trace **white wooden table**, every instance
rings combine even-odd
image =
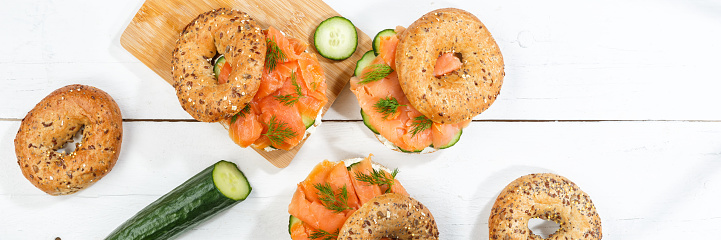
[[[196,122],[179,107],[173,88],[121,47],[118,38],[144,1],[12,0],[0,4],[0,115],[0,239],[101,239],[140,209],[210,164],[224,158],[238,164],[250,180],[254,190],[247,200],[182,235],[180,239],[287,239],[287,206],[297,183],[303,179],[315,164],[324,159],[337,160],[374,154],[376,162],[402,170],[398,177],[411,195],[427,205],[436,217],[443,239],[488,239],[488,216],[496,197],[504,186],[521,175],[550,171],[568,177],[591,196],[601,217],[605,239],[712,239],[721,231],[721,209],[717,207],[721,193],[721,3],[713,0],[665,1],[470,1],[352,1],[334,0],[326,2],[370,36],[383,29],[408,24],[432,9],[453,6],[475,13],[489,28],[503,51],[506,67],[505,83],[497,101],[465,130],[461,141],[450,149],[420,156],[392,152],[376,141],[360,120],[358,103],[346,87],[314,133],[287,169],[276,168],[251,150],[235,146],[220,125]],[[93,85],[112,94],[122,110],[125,131],[120,158],[111,173],[91,187],[73,195],[54,197],[39,191],[23,177],[16,162],[13,141],[22,118],[41,99],[56,88],[74,83]]]

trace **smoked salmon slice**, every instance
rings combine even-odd
[[[460,68],[462,64],[459,58],[455,56],[452,52],[448,52],[450,53],[445,53],[440,56],[437,60],[434,69],[434,76],[439,77],[446,74],[456,70]]]
[[[299,39],[285,37],[282,32],[272,27],[264,31],[269,42],[269,48],[277,49],[282,52],[273,69],[265,67],[257,93],[248,105],[253,106],[251,111],[224,120],[224,125],[228,128],[230,137],[234,142],[242,147],[252,146],[261,149],[272,147],[278,149],[289,150],[298,145],[306,135],[306,127],[302,118],[310,118],[315,119],[327,103],[325,75],[315,54],[306,52],[308,45]],[[221,69],[221,73],[227,71],[225,67]]]
[[[361,204],[365,203],[369,201],[373,198],[382,194],[383,193],[378,185],[372,185],[368,183],[364,182],[360,182],[357,178],[354,177],[352,181],[357,194]],[[366,174],[371,174],[373,168],[370,159],[366,158],[355,165],[351,167],[351,175],[356,176],[357,173]]]
[[[380,38],[380,47],[381,51],[380,51],[379,55],[384,61],[387,64],[393,69],[395,69],[395,57],[396,47],[399,41],[399,40],[396,34],[392,36],[385,36]]]
[[[308,225],[313,228],[323,230],[329,232],[335,232],[340,228],[352,212],[348,213],[344,212],[337,213],[328,209],[319,202],[307,200],[305,196],[313,193],[306,193],[302,188],[298,188],[295,193],[289,207],[289,213]]]
[[[245,131],[245,134],[239,135],[230,134],[231,139],[237,144],[242,147],[247,147],[254,143],[257,138],[259,138],[263,130],[263,126],[259,120],[258,115],[254,114],[250,108],[247,109],[245,113],[238,114],[235,119],[231,119],[230,129],[232,129],[231,132],[238,132]]]
[[[315,231],[322,230],[332,234],[337,232],[342,226],[346,219],[366,202],[375,197],[385,193],[387,186],[382,188],[377,185],[371,185],[365,182],[358,181],[356,173],[370,174],[373,168],[370,156],[353,165],[350,170],[343,161],[337,162],[324,161],[315,166],[306,178],[298,184],[288,208],[288,213],[302,221],[291,226],[291,238],[295,240],[302,239],[308,239]],[[341,194],[339,190],[344,187],[347,191],[347,203],[348,209],[338,212],[329,209],[323,202],[316,186],[322,184],[329,184],[337,197]],[[407,195],[406,191],[396,178],[390,192]],[[389,172],[383,171],[390,176]]]
[[[419,152],[430,146],[438,148],[448,145],[470,121],[453,124],[442,124],[432,122],[411,106],[398,81],[398,76],[394,71],[378,81],[367,82],[357,76],[350,79],[350,89],[354,94],[367,117],[366,121],[384,138],[403,151]],[[375,70],[369,66],[380,64],[385,64],[395,68],[395,49],[399,41],[398,36],[405,30],[401,27],[396,29],[397,34],[393,36],[384,36],[380,38],[380,53],[367,67],[361,71],[363,76]],[[462,66],[461,60],[452,53],[442,54],[436,63],[434,73],[442,75],[456,70]],[[397,107],[392,114],[387,114],[377,108],[382,101],[386,103],[391,98]]]
[[[296,240],[311,240],[310,236],[311,236],[314,231],[316,231],[316,229],[314,229],[303,222],[301,222],[297,224],[292,225],[290,230],[291,232],[291,239]]]

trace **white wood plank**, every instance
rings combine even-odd
[[[506,78],[499,98],[490,109],[475,119],[719,119],[719,111],[707,111],[712,103],[721,100],[715,92],[720,86],[721,74],[716,70],[721,52],[721,32],[709,30],[721,27],[721,7],[711,1],[662,2],[652,1],[607,1],[599,2],[557,1],[501,1],[497,2],[479,1],[458,2],[438,1],[416,1],[412,4],[401,1],[390,3],[379,1],[362,2],[328,1],[341,14],[349,16],[359,28],[371,34],[396,25],[406,26],[429,10],[442,7],[459,7],[472,12],[485,23],[497,41],[503,53],[506,66]],[[346,117],[347,110],[327,117],[331,119]],[[358,119],[359,115],[354,113],[353,118]],[[348,103],[339,101],[336,105]]]
[[[591,196],[601,216],[604,234],[607,239],[701,239],[714,234],[721,221],[721,210],[711,207],[721,195],[721,122],[490,122],[472,123],[456,146],[434,154],[412,155],[390,151],[375,140],[360,122],[327,122],[315,133],[288,168],[278,170],[250,150],[237,148],[226,139],[222,129],[213,124],[190,123],[126,122],[122,153],[114,171],[91,187],[71,196],[52,197],[37,190],[22,177],[10,148],[0,152],[2,174],[0,178],[0,211],[6,220],[0,227],[4,239],[45,239],[57,237],[64,239],[100,239],[137,211],[205,167],[220,159],[226,159],[237,163],[249,178],[254,189],[249,199],[184,235],[180,239],[287,239],[287,207],[296,183],[302,180],[316,163],[324,159],[336,160],[373,154],[376,161],[389,167],[400,169],[399,178],[410,194],[428,206],[436,217],[443,239],[487,239],[487,224],[491,206],[502,188],[517,177],[534,172],[554,172],[568,177]],[[0,146],[10,146],[19,122],[2,120]],[[52,221],[37,230],[37,221]]]
[[[463,8],[479,16],[492,32],[504,53],[507,75],[500,97],[492,108],[476,119],[680,119],[721,120],[721,111],[709,111],[710,103],[721,101],[721,96],[714,91],[720,87],[721,72],[715,71],[721,52],[721,32],[710,30],[721,28],[720,8],[711,1],[658,2],[654,1],[607,1],[595,3],[518,1],[493,3],[482,1],[406,1],[387,3],[376,1],[328,1],[329,5],[355,22],[358,28],[372,35],[379,30],[400,25],[406,26],[428,10],[449,6]],[[117,39],[143,1],[101,2],[77,1],[16,1],[0,11],[0,31],[9,33],[0,38],[0,75],[7,88],[0,89],[0,101],[11,103],[0,105],[1,118],[20,118],[40,99],[58,87],[76,82],[98,86],[112,94],[118,101],[127,119],[190,119],[189,115],[180,109],[172,88],[121,48]],[[327,114],[326,119],[360,119],[347,95]]]
[[[0,118],[22,118],[41,99],[57,88],[74,83],[93,85],[109,93],[118,103],[125,118],[141,119],[150,118],[177,119],[190,119],[189,115],[180,108],[173,88],[121,47],[119,41],[120,35],[144,1],[75,1],[14,1],[8,6],[0,9],[0,31],[9,32],[0,36],[0,79],[7,87],[0,89],[0,99],[4,104],[0,104]]]

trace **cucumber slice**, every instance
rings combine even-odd
[[[354,168],[356,168],[354,167],[360,163],[361,162],[356,162],[354,163],[350,164],[352,165],[347,166],[347,170],[350,171]]]
[[[350,20],[340,16],[336,16],[327,19],[320,23],[316,29],[314,35],[314,44],[316,49],[320,55],[326,58],[334,60],[343,60],[349,58],[356,50],[358,41],[357,32],[355,27]]]
[[[372,62],[376,55],[374,54],[372,50],[369,50],[359,59],[356,65],[354,75],[360,78],[362,75],[362,71]]]
[[[213,70],[215,75],[215,78],[218,79],[223,65],[224,65],[226,61],[224,56],[222,55],[221,55],[216,59]]]
[[[448,144],[442,146],[438,149],[445,149],[453,146],[459,141],[463,131],[461,128],[459,131]]]
[[[252,189],[243,173],[233,163],[222,160],[205,169],[141,210],[109,234],[105,239],[167,239],[172,238],[200,223],[246,199]]]
[[[251,191],[252,189],[244,175],[233,162],[221,161],[214,165],[212,175],[212,179],[215,186],[221,194],[228,198],[236,201],[245,200]]]
[[[292,215],[290,215],[289,220],[288,231],[290,235],[292,227],[292,226],[298,224],[302,223],[302,221],[296,217]]]
[[[408,153],[419,153],[423,151],[423,149],[419,150],[413,151],[406,150],[399,147],[397,147],[399,151],[400,150],[401,152]]]
[[[372,46],[375,56],[378,56],[380,52],[380,37],[385,36],[392,36],[396,34],[397,33],[393,30],[395,29],[385,29],[376,34],[376,35],[373,40]]]
[[[315,122],[316,119],[315,116],[309,116],[301,115],[302,121],[303,122],[306,129],[310,128]]]
[[[363,122],[373,133],[378,134],[380,133],[371,125],[369,121],[370,117],[364,112],[362,107],[360,112],[363,120]]]

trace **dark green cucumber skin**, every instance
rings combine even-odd
[[[380,52],[379,46],[380,42],[380,37],[383,36],[391,36],[396,34],[395,30],[393,29],[385,29],[377,33],[372,42],[372,49],[376,57],[377,56],[378,56]]]
[[[361,108],[360,112],[364,123],[369,130],[370,130],[375,134],[379,134],[379,133],[370,123],[366,114],[362,108]]]
[[[215,163],[199,173],[144,208],[113,231],[106,239],[111,240],[148,239],[169,239],[223,211],[244,200],[235,201],[226,197],[215,188],[212,175]]]
[[[360,78],[362,77],[361,74],[364,68],[368,66],[375,56],[372,50],[370,50],[365,53],[362,56],[357,62],[356,67],[354,71],[354,75]],[[367,61],[367,63],[363,64],[364,61]],[[363,65],[365,66],[360,66]]]
[[[213,67],[213,70],[216,80],[218,79],[223,66],[219,64],[222,60],[223,65],[225,63],[225,59],[223,55],[220,55],[216,60]]]
[[[445,149],[449,148],[453,146],[459,141],[463,131],[463,129],[460,129],[459,131],[452,141],[445,145],[440,147],[439,149]]]
[[[292,226],[295,222],[301,222],[301,220],[296,217],[295,217],[292,215],[290,215],[289,220],[288,230],[289,234],[291,234],[291,230]]]

